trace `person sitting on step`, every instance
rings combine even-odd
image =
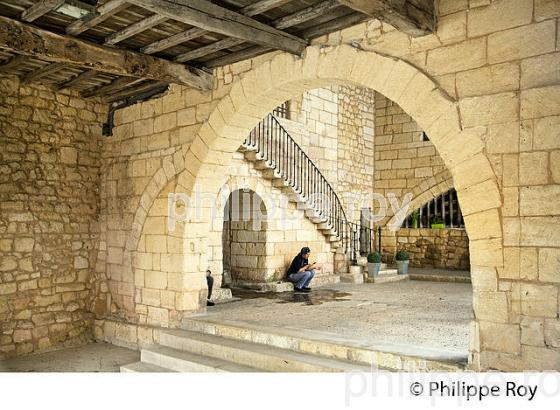
[[[294,291],[299,292],[311,292],[309,285],[315,274],[315,270],[319,269],[316,262],[314,263],[309,263],[310,249],[309,247],[303,247],[298,255],[295,256],[287,272],[287,278],[289,281],[294,283]]]

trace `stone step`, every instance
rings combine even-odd
[[[324,273],[316,275],[315,275],[311,283],[311,287],[318,287],[333,284],[340,283],[340,275],[336,274],[328,273]]]
[[[375,277],[367,277],[365,280],[366,283],[385,283],[401,281],[409,280],[409,276],[407,275],[391,274],[389,275],[382,275]]]
[[[258,151],[255,150],[246,150],[248,151],[244,152],[244,156],[248,161],[253,162],[254,162],[258,161],[262,159],[262,155],[256,152]]]
[[[120,373],[134,373],[138,372],[145,373],[155,373],[168,372],[172,372],[172,370],[155,365],[147,363],[141,362],[137,362],[121,366],[120,367]]]
[[[183,327],[188,330],[235,340],[240,340],[273,348],[288,348],[292,351],[301,353],[312,354],[328,358],[355,362],[353,363],[370,366],[374,362],[378,368],[392,370],[421,371],[461,371],[465,369],[467,358],[465,354],[446,350],[417,346],[389,344],[370,344],[366,341],[348,339],[336,334],[307,330],[303,331],[299,328],[269,326],[232,320],[215,320],[202,315],[197,317],[183,318]]]
[[[344,283],[351,283],[360,284],[364,283],[364,276],[365,275],[356,273],[357,274],[345,273],[340,275],[340,281]]]
[[[397,275],[399,270],[390,268],[386,268],[384,269],[380,269],[379,274],[379,276],[393,275]]]
[[[252,372],[261,371],[253,367],[243,365],[218,358],[196,354],[186,351],[166,346],[157,345],[141,350],[141,361],[148,364],[158,366],[165,369],[170,369],[167,371],[184,372]]]
[[[265,169],[267,170],[263,170],[262,174],[263,178],[270,180],[279,179],[283,179],[283,177],[278,173],[276,169]]]
[[[263,159],[261,160],[254,161],[254,163],[253,165],[255,169],[260,170],[265,170],[274,169],[274,163],[269,163],[269,161]]]
[[[344,360],[323,357],[256,343],[185,330],[169,330],[160,333],[160,345],[174,349],[233,363],[244,366],[249,364],[253,367],[261,370],[283,372],[332,372],[355,371],[365,372],[369,371],[369,366]]]

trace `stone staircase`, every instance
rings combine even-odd
[[[121,366],[121,372],[342,372],[346,371],[361,372],[370,372],[374,362],[377,369],[399,371],[461,371],[465,369],[466,358],[454,352],[443,352],[439,349],[422,348],[414,346],[369,346],[365,343],[340,339],[333,335],[316,332],[302,332],[301,330],[252,325],[240,322],[230,321],[213,322],[203,316],[186,318],[183,322],[184,330],[161,330],[158,344],[141,350],[141,361],[127,365]]]
[[[297,209],[303,211],[306,217],[317,226],[331,246],[331,252],[335,252],[337,248],[341,245],[341,239],[337,234],[333,226],[328,223],[326,218],[322,216],[310,201],[306,197],[302,195],[279,173],[274,164],[270,164],[258,151],[257,148],[251,147],[243,144],[238,150],[244,154],[245,159],[253,164],[254,168],[260,171],[263,178],[272,181],[273,186],[283,192],[288,198],[290,202],[295,203]]]
[[[358,265],[350,267],[350,272],[344,273],[340,275],[340,281],[346,283],[384,283],[408,280],[410,275],[399,275],[397,269],[393,267],[389,267],[386,263],[382,263],[377,277],[369,277],[368,274],[367,260],[363,261],[364,258],[358,258]]]

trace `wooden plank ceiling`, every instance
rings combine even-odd
[[[174,83],[182,84],[201,89],[209,89],[212,85],[212,69],[256,56],[274,50],[281,50],[299,55],[313,38],[344,28],[375,17],[388,22],[414,36],[426,35],[435,29],[435,13],[432,0],[144,0],[0,0],[0,73],[16,74],[25,82],[42,82],[58,90],[68,88],[77,89],[85,97],[99,96],[108,102],[121,101],[133,96]]]

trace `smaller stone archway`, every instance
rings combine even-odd
[[[222,236],[223,262],[223,271],[229,273],[234,284],[242,284],[248,282],[267,282],[274,278],[275,270],[269,266],[267,259],[269,251],[267,244],[267,229],[268,213],[266,204],[262,197],[252,189],[234,189],[229,195],[224,207],[224,218]]]

